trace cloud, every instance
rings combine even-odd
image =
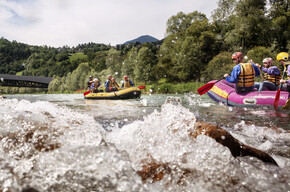
[[[164,38],[164,34],[166,29],[166,22],[171,16],[175,15],[180,11],[187,13],[197,10],[210,16],[211,11],[215,9],[217,5],[209,0],[130,0],[68,0],[30,0],[26,1],[14,0],[0,0],[0,35],[10,40],[36,45],[62,46],[66,45],[75,46],[80,43],[95,42],[115,45],[138,37],[142,35],[150,35],[160,39]]]

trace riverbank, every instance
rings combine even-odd
[[[175,83],[177,84],[171,83],[156,83],[152,84],[136,83],[136,87],[145,85],[145,89],[142,89],[142,93],[149,94],[155,94],[153,93],[162,94],[181,94],[189,92],[192,92],[197,93],[197,89],[202,86],[204,85],[204,83],[198,82],[191,82],[189,83]],[[46,93],[53,94],[69,94],[82,93],[88,90],[76,91],[71,91],[67,90],[63,92],[59,91],[55,92],[49,92],[48,90],[31,88],[21,88],[5,87],[1,87],[0,90],[0,94],[48,94]]]

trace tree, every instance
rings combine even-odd
[[[209,81],[216,79],[220,79],[225,73],[229,73],[230,74],[234,66],[234,65],[231,58],[232,54],[233,53],[226,52],[222,52],[216,56],[211,60],[207,66],[207,67],[202,73],[202,77],[206,82]]]
[[[253,60],[254,63],[260,63],[262,66],[262,62],[264,58],[269,57],[274,58],[270,51],[265,47],[264,47],[258,46],[260,47],[255,47],[247,52],[247,55],[249,59]]]
[[[266,7],[266,0],[240,0],[237,4],[235,9],[235,13],[233,17],[231,17],[230,24],[234,28],[226,34],[225,42],[229,45],[231,45],[232,50],[238,51],[238,50],[243,52],[248,50],[256,46],[270,46],[269,29],[270,24],[266,17],[264,13],[266,10],[265,5]]]
[[[48,90],[50,92],[55,92],[60,90],[60,87],[61,83],[58,77],[56,78],[55,78],[49,83]]]
[[[146,83],[148,81],[152,80],[153,77],[151,76],[150,75],[152,67],[157,64],[156,57],[151,50],[147,47],[142,47],[139,51],[138,53],[136,67],[135,65],[134,73],[137,81],[141,81]]]
[[[290,38],[290,4],[289,0],[270,0],[270,5],[271,5],[270,9],[269,18],[271,19],[272,25],[273,26],[271,29],[273,38],[271,42],[275,42],[274,50],[277,52],[284,51],[288,51],[290,47],[287,47],[290,42],[289,40]]]
[[[122,75],[127,75],[131,76],[131,77],[134,81],[135,77],[134,72],[134,69],[137,63],[138,49],[139,48],[133,47],[127,54],[127,55],[123,63],[122,64]]]
[[[117,51],[117,50],[113,48],[109,50],[108,55],[106,59],[106,62],[107,68],[111,69],[109,70],[111,75],[115,75],[116,78],[120,78],[121,76],[121,68],[123,60],[122,56],[120,55],[120,51]]]

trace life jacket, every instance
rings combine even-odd
[[[92,81],[88,81],[87,83],[88,87],[92,87],[91,86],[93,82]]]
[[[118,87],[116,82],[111,82],[112,87],[117,88]]]
[[[278,69],[280,72],[280,74],[278,75],[270,75],[266,73],[264,75],[265,80],[269,81],[270,82],[275,83],[277,85],[281,84],[280,83],[281,77],[281,73],[280,69],[278,67]],[[270,66],[269,70],[271,68]]]
[[[112,81],[110,80],[106,80],[109,81],[109,87],[107,87],[104,89],[108,92],[110,92],[112,89]]]
[[[128,88],[131,87],[130,81],[128,80],[124,82],[124,88]]]
[[[242,87],[250,87],[254,86],[255,74],[255,72],[254,68],[251,63],[241,63],[239,64],[241,68],[241,72],[238,77],[237,86]]]

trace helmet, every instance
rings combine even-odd
[[[244,57],[243,56],[242,52],[236,52],[232,55],[232,59],[235,59],[240,60]]]
[[[268,63],[266,64],[272,65],[273,63],[273,59],[271,58],[265,58],[264,60],[263,58],[263,63]]]
[[[273,63],[273,59],[271,58],[267,58],[269,64],[272,65]]]
[[[126,76],[125,74],[124,79],[127,80],[128,78],[127,74]]]
[[[92,74],[89,78],[93,78]]]
[[[278,61],[282,60],[287,61],[289,57],[289,55],[285,52],[281,52],[277,55],[277,59]]]

